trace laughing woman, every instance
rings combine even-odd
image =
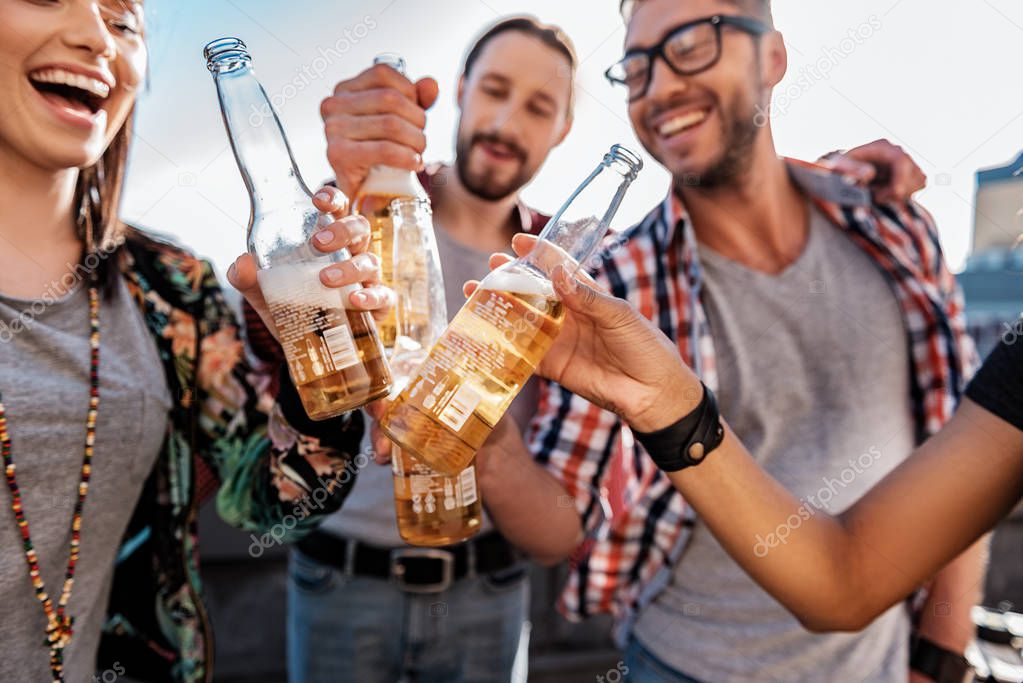
[[[316,491],[319,510],[337,509],[347,492],[351,459],[363,429],[356,415],[314,424],[307,419],[286,375],[276,400],[265,392],[268,382],[246,366],[238,330],[210,266],[184,251],[126,226],[117,219],[136,95],[146,69],[141,3],[128,0],[0,0],[0,241],[0,443],[7,484],[0,488],[0,643],[0,681],[89,680],[98,669],[145,681],[209,681],[212,642],[200,597],[195,519],[199,487],[219,480],[218,508],[231,523],[254,530],[282,527],[299,534],[316,520],[294,510],[303,492]],[[318,209],[334,216],[330,249],[364,250],[369,227],[360,219],[339,219],[344,197],[328,189],[315,200]],[[340,267],[340,285],[362,281],[370,286],[351,296],[353,307],[373,311],[388,303],[388,292],[376,285],[376,262],[361,254]],[[255,307],[266,314],[250,262],[242,256],[231,275]]]

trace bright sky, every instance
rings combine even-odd
[[[381,51],[404,54],[411,76],[433,75],[441,83],[441,98],[429,115],[427,160],[448,160],[452,157],[455,122],[454,84],[466,48],[482,28],[506,13],[530,13],[564,27],[576,43],[581,60],[577,122],[566,142],[554,152],[524,197],[539,208],[552,211],[615,141],[640,150],[626,117],[624,97],[603,80],[603,71],[620,56],[624,30],[615,0],[293,0],[148,0],[151,55],[151,87],[142,97],[124,214],[129,220],[171,235],[215,262],[222,271],[242,249],[249,205],[220,118],[213,82],[200,55],[205,42],[231,34],[246,40],[264,89],[284,103],[278,108],[306,180],[313,187],[329,175],[318,105],[338,81],[358,73]],[[862,0],[858,3],[775,0],[776,24],[786,37],[790,56],[790,72],[775,94],[773,126],[781,154],[812,159],[825,152],[887,136],[910,151],[929,177],[929,187],[918,198],[936,216],[950,262],[958,269],[966,259],[972,228],[976,169],[1005,163],[1023,148],[1023,91],[1017,71],[1023,30],[1023,6],[1017,0],[981,0],[970,3],[928,0]],[[650,158],[620,213],[615,228],[626,228],[665,196],[668,175]]]

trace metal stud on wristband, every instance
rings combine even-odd
[[[661,430],[649,433],[633,431],[635,437],[662,471],[675,472],[697,465],[704,461],[707,455],[720,445],[724,437],[724,432],[714,394],[701,382],[703,397],[696,409],[675,423]]]

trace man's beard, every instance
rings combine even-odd
[[[760,127],[756,125],[755,108],[744,100],[735,100],[726,111],[722,111],[722,120],[724,132],[722,143],[723,149],[708,165],[706,169],[697,174],[686,174],[680,179],[676,178],[675,182],[679,189],[689,186],[695,186],[701,189],[715,189],[733,185],[752,167],[754,147]]]
[[[456,145],[456,171],[463,186],[474,196],[487,201],[500,201],[517,192],[531,180],[532,172],[526,165],[527,153],[515,143],[495,133],[476,133],[471,135],[459,135]],[[498,142],[508,146],[519,159],[519,170],[509,181],[501,182],[495,178],[493,169],[474,175],[469,168],[471,151],[478,142]]]

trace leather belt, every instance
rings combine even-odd
[[[511,545],[498,533],[490,533],[454,546],[438,548],[404,547],[393,549],[380,548],[352,539],[339,538],[320,531],[315,531],[296,544],[299,551],[315,561],[338,569],[347,574],[392,580],[403,591],[415,593],[437,593],[448,589],[454,581],[471,576],[497,573],[515,566],[520,561]]]

